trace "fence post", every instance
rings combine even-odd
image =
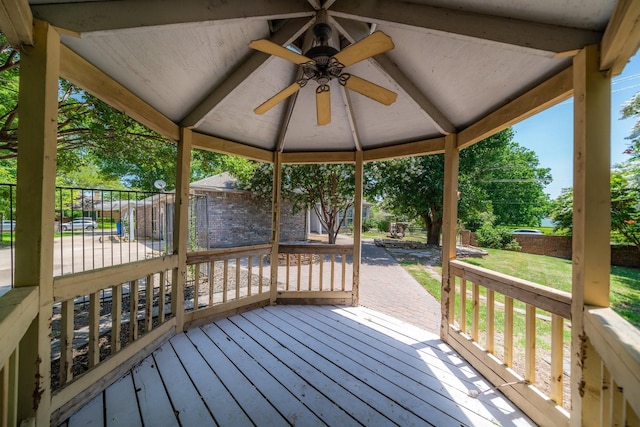
[[[282,153],[278,152],[274,154],[273,175],[272,186],[273,184],[272,195],[272,225],[270,242],[272,246],[270,266],[270,304],[275,305],[277,298],[278,257],[278,250],[280,235],[281,195],[282,156]]]
[[[446,341],[449,329],[449,324],[453,321],[455,294],[455,277],[450,276],[449,271],[449,261],[455,259],[456,255],[456,244],[458,181],[459,159],[459,151],[457,147],[457,134],[450,134],[445,137],[445,161],[443,221],[442,244],[442,276],[441,299],[441,320],[440,335],[442,340]]]

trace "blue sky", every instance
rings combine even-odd
[[[552,199],[558,196],[562,188],[572,187],[573,129],[573,100],[569,99],[546,110],[524,121],[513,126],[515,133],[515,139],[520,145],[536,152],[540,161],[540,166],[550,168],[553,180],[545,189]],[[613,78],[612,83],[611,112],[611,159],[612,165],[622,162],[629,157],[622,152],[627,148],[629,141],[624,138],[629,135],[632,128],[637,119],[620,120],[620,110],[623,103],[640,91],[640,53],[636,54],[626,66],[623,73]]]

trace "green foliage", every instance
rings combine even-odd
[[[347,211],[353,204],[355,188],[355,170],[353,165],[333,164],[315,164],[311,165],[286,165],[282,166],[281,189],[282,198],[293,202],[293,212],[296,213],[307,208],[314,209],[324,227],[328,230],[329,243],[334,243],[339,230],[344,223]],[[272,186],[273,170],[271,164],[258,164],[251,173],[243,176],[234,174],[242,183],[245,189],[252,191],[260,197],[270,199],[272,192]]]
[[[620,119],[633,118],[640,118],[640,92],[635,94],[632,98],[623,104],[620,112],[622,117]],[[630,145],[626,153],[632,156],[632,159],[640,159],[640,120],[635,123],[635,124],[631,131],[630,135],[625,139],[631,140]]]
[[[563,188],[560,195],[551,203],[550,216],[551,219],[554,224],[554,232],[561,234],[572,235],[573,215],[573,192],[572,188]]]
[[[486,223],[476,231],[476,241],[480,247],[511,250],[519,250],[520,246],[509,228],[501,226],[496,226]]]

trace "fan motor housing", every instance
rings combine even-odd
[[[330,46],[326,45],[320,45],[310,49],[304,54],[309,58],[314,60],[315,64],[303,65],[303,72],[307,78],[315,80],[320,84],[325,84],[330,80],[337,77],[341,74],[342,66],[336,61],[331,58],[340,51]]]

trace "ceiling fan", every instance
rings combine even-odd
[[[303,77],[275,95],[253,110],[257,114],[263,114],[285,99],[291,96],[307,84],[309,80],[317,81],[316,96],[317,125],[325,125],[331,122],[330,80],[337,79],[339,83],[349,89],[359,93],[385,105],[389,105],[396,101],[397,93],[351,74],[344,72],[344,68],[394,48],[393,40],[381,31],[377,31],[340,51],[329,45],[332,34],[332,27],[324,22],[314,25],[313,31],[315,45],[302,55],[282,46],[265,39],[252,41],[249,45],[253,49],[285,59],[295,63],[302,67]]]

